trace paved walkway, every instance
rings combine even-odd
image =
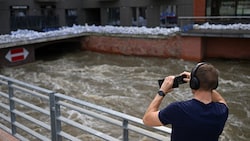
[[[0,141],[19,141],[19,140],[8,133],[1,129],[0,130]]]

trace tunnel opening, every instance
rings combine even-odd
[[[35,58],[36,60],[49,61],[56,60],[62,57],[67,54],[81,51],[81,46],[79,42],[60,42],[62,43],[57,43],[51,44],[37,48],[36,50],[35,48]]]

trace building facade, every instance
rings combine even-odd
[[[170,27],[178,25],[178,17],[207,16],[246,16],[250,15],[250,0],[69,0],[0,0],[0,16],[2,21],[0,23],[0,34],[5,34],[18,29],[30,29],[40,31],[46,31],[55,29],[62,26],[71,26],[74,24],[78,24],[82,25],[86,24],[124,26],[141,26],[154,27],[158,26],[165,27]]]
[[[0,24],[0,34],[7,33],[11,31],[19,29],[29,29],[41,31],[53,30],[54,29],[63,26],[71,26],[74,24],[86,24],[124,26],[145,26],[149,27],[164,26],[166,27],[171,26],[175,26],[177,23],[177,14],[180,16],[193,16],[193,0],[69,0],[6,0],[0,0],[0,15],[1,19],[5,19]]]

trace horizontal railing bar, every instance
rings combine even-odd
[[[141,119],[134,117],[132,117],[132,116],[117,112],[118,111],[114,111],[110,109],[107,109],[107,108],[96,105],[83,101],[70,97],[57,93],[54,95],[64,99],[71,101],[72,101],[81,105],[85,106],[101,111],[117,117],[128,120],[129,121],[130,121],[141,124],[142,125],[144,125]],[[170,133],[171,133],[171,128],[166,127],[162,126],[160,127],[153,127],[153,128],[163,132]],[[76,109],[74,110],[79,110],[79,109],[74,107]],[[62,104],[64,104],[63,102]]]
[[[8,133],[11,134],[11,129],[10,129],[6,126],[2,124],[0,124],[0,129],[2,129]]]
[[[49,116],[50,115],[49,111],[46,110],[35,105],[34,105],[22,100],[15,97],[14,97],[10,99],[18,103],[28,107],[32,109],[47,115]]]
[[[10,109],[9,105],[2,103],[0,103],[0,107],[4,108],[4,109],[9,111]]]
[[[112,141],[119,141],[119,140],[115,138],[101,132],[96,130],[83,125],[76,122],[68,119],[61,116],[59,116],[58,119],[59,120],[64,122],[70,125],[80,129],[87,132],[91,133],[91,134],[96,136],[105,140]]]
[[[7,116],[1,113],[0,114],[0,118],[8,122],[9,123],[11,123],[10,117]]]
[[[159,131],[164,132],[171,134],[172,130],[173,129],[163,126],[158,126],[154,127],[151,127]],[[144,125],[143,121],[141,120],[143,119],[138,119],[138,123],[142,125]]]
[[[163,132],[167,132],[167,133],[171,134],[172,130],[171,128],[163,126],[156,126],[158,127],[153,127],[153,128]]]
[[[97,118],[104,121],[120,127],[123,127],[123,125],[122,121],[119,121],[109,117],[105,116],[101,114],[96,113],[89,110],[83,109],[74,105],[64,102],[60,101],[57,103],[59,104],[66,107],[84,114],[86,114],[92,117]],[[129,125],[128,129],[129,129],[136,132],[140,134],[142,134],[155,139],[159,139],[160,140],[164,138],[165,139],[167,138],[163,136],[158,136],[158,134],[156,134],[150,131],[148,131],[144,129],[138,127],[137,129],[136,126],[130,125]],[[162,129],[158,129],[156,130],[161,130],[163,132],[167,132]],[[153,135],[151,136],[148,135]]]
[[[188,16],[184,17],[178,17],[178,19],[230,19],[228,18],[233,19],[242,19],[243,18],[250,19],[250,16],[195,16],[191,17]]]
[[[50,140],[50,139],[42,135],[27,127],[17,122],[13,122],[13,126],[14,125],[19,128],[33,136],[40,139],[41,140],[45,141],[46,139],[46,141],[49,140]]]
[[[125,114],[121,113],[117,111],[112,110],[101,106],[97,105],[84,101],[74,98],[64,95],[60,94],[61,93],[57,93],[54,95],[63,99],[71,101],[78,104],[92,108],[102,112],[104,112],[117,117],[121,118],[137,123],[139,123],[140,120],[138,118]]]
[[[38,125],[39,125],[44,128],[48,130],[51,130],[50,126],[47,124],[32,117],[28,115],[17,110],[13,110],[12,112],[26,119],[27,120],[32,122]]]
[[[49,100],[49,97],[44,95],[32,90],[22,87],[18,86],[19,85],[12,84],[11,87],[16,89],[17,90],[21,90],[19,91],[25,92],[34,96],[36,96],[46,100]]]
[[[0,96],[1,96],[5,98],[9,98],[8,94],[6,93],[0,92]]]
[[[145,135],[151,138],[157,139],[158,140],[162,140],[167,141],[165,140],[169,140],[171,139],[167,137],[162,135],[158,134],[155,133],[139,127],[138,127],[130,124],[129,123],[127,128],[132,131]]]
[[[11,81],[13,83],[23,86],[28,87],[28,88],[37,90],[44,93],[52,93],[53,91],[43,88],[33,85],[20,81],[12,78],[6,77],[2,75],[0,75],[0,79],[2,79],[6,81]]]
[[[78,139],[75,137],[65,132],[61,131],[57,134],[63,137],[72,141],[80,141],[82,140]]]
[[[118,126],[122,126],[122,122],[109,117],[105,116],[101,114],[99,114],[95,112],[93,112],[89,110],[84,109],[68,103],[61,101],[60,101],[57,103],[63,106],[67,107],[71,109],[79,112],[90,116],[96,118],[97,118],[110,123]]]
[[[153,128],[159,130],[157,131],[165,132],[171,134],[172,130],[173,129],[163,126],[154,126],[156,127],[151,127]],[[140,118],[139,121],[140,119],[139,123],[143,125],[145,124],[143,122]]]
[[[19,134],[15,134],[14,136],[18,138],[19,139],[21,140],[19,141],[31,141]]]
[[[0,84],[8,85],[8,82],[3,80],[0,80]]]

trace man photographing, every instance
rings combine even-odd
[[[216,68],[212,65],[207,63],[199,63],[193,68],[191,73],[187,72],[184,72],[180,75],[185,75],[184,81],[189,82],[193,95],[193,99],[185,101],[178,102],[174,102],[159,111],[159,107],[165,95],[172,91],[172,88],[175,76],[170,76],[166,77],[162,84],[158,93],[153,100],[146,111],[143,120],[144,124],[150,126],[160,126],[170,124],[172,125],[171,141],[218,141],[218,139],[223,130],[226,121],[228,117],[228,108],[226,102],[222,96],[215,90],[218,85],[218,72]]]

